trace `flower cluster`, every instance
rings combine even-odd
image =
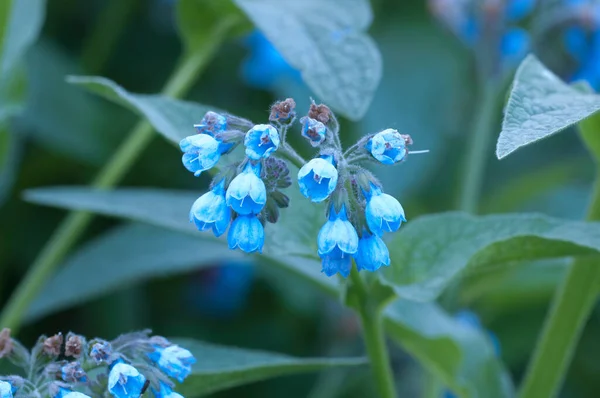
[[[408,146],[413,143],[410,137],[390,128],[364,137],[346,151],[342,150],[337,118],[326,105],[312,104],[307,116],[301,118],[301,134],[319,153],[306,163],[285,140],[287,132],[295,121],[294,100],[288,99],[273,105],[269,119],[272,124],[254,125],[241,119],[209,112],[197,128],[198,135],[208,135],[210,138],[186,137],[181,144],[184,165],[196,175],[215,165],[221,155],[243,141],[245,148],[245,158],[214,178],[211,191],[203,195],[193,204],[189,219],[201,230],[212,229],[216,236],[223,234],[229,225],[228,242],[231,249],[239,248],[246,252],[262,251],[264,239],[264,221],[277,222],[278,209],[289,206],[289,198],[278,190],[290,186],[289,170],[284,160],[271,156],[279,149],[278,155],[299,167],[297,177],[300,193],[313,202],[326,204],[327,220],[318,234],[318,253],[322,260],[322,271],[329,276],[339,274],[347,278],[354,258],[358,270],[374,271],[390,264],[389,252],[381,237],[384,233],[397,231],[406,220],[403,209],[398,200],[384,192],[380,183],[371,172],[361,166],[365,160],[392,166],[406,159],[409,153]],[[249,128],[246,133],[236,132],[231,125],[232,120]],[[204,143],[200,146],[189,145],[193,142]]]
[[[216,237],[223,235],[229,227],[227,239],[230,249],[238,248],[247,253],[262,252],[264,241],[264,221],[277,221],[278,209],[287,206],[287,197],[278,190],[291,184],[285,163],[270,157],[279,148],[281,141],[278,128],[271,124],[254,125],[249,121],[231,116],[208,112],[199,124],[195,126],[197,134],[184,138],[180,143],[180,147],[184,154],[182,158],[184,166],[196,176],[216,166],[221,156],[234,150],[242,142],[246,150],[244,159],[225,166],[214,179],[210,191],[198,198],[192,206],[189,217],[200,231],[212,230]],[[293,104],[288,102],[287,118],[294,118]]]
[[[173,390],[174,385],[170,378],[182,382],[190,373],[195,359],[189,351],[172,343],[160,336],[150,336],[148,331],[126,334],[110,342],[102,339],[94,339],[88,342],[83,336],[70,333],[65,336],[58,334],[50,337],[42,336],[30,352],[17,341],[11,338],[9,329],[4,329],[0,335],[0,358],[7,358],[15,365],[23,369],[25,377],[17,375],[0,376],[0,398],[25,397],[76,398],[86,398],[110,395],[119,398],[138,398],[150,390],[156,398],[183,398]]]
[[[490,74],[498,74],[507,69],[515,67],[530,49],[530,37],[527,31],[516,25],[530,15],[536,6],[536,0],[508,0],[504,1],[492,0],[430,0],[430,9],[435,16],[467,46],[476,52],[480,66]]]

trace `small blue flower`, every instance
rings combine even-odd
[[[151,360],[156,363],[159,368],[168,376],[174,378],[180,382],[183,382],[186,377],[190,374],[192,365],[196,362],[196,360],[190,351],[177,345],[171,345],[167,347],[155,346],[155,350],[148,355]]]
[[[385,232],[393,232],[399,229],[401,223],[406,221],[404,211],[399,201],[390,195],[383,193],[379,187],[371,184],[371,190],[365,193],[367,200],[367,204],[365,209],[365,213],[367,224],[372,233],[380,236]]]
[[[58,392],[54,397],[55,398],[91,398],[87,395],[79,392],[74,391],[64,388],[60,388]]]
[[[117,360],[110,366],[110,370],[108,378],[108,391],[114,396],[118,398],[140,398],[146,379],[136,368],[126,363],[122,360]]]
[[[245,154],[251,159],[256,160],[269,157],[271,153],[278,149],[280,142],[279,134],[276,128],[270,125],[264,124],[255,126],[246,133],[244,144],[246,148]]]
[[[200,124],[195,124],[194,127],[198,134],[206,134],[210,135],[214,137],[218,133],[225,131],[227,128],[227,118],[224,116],[211,111],[208,111],[202,119]]]
[[[351,257],[357,253],[358,249],[359,241],[357,233],[352,223],[348,221],[345,206],[343,204],[339,213],[336,213],[334,206],[330,208],[329,219],[323,226],[319,232],[318,239],[318,253],[322,260],[322,272],[329,276],[339,273],[346,278],[349,275],[351,267]]]
[[[298,173],[298,180],[301,193],[306,197],[310,199],[314,202],[321,202],[328,198],[331,193],[335,190],[338,180],[338,172],[336,168],[333,164],[333,159],[330,155],[324,157],[312,159],[301,168]]]
[[[372,234],[364,230],[362,236],[359,241],[357,254],[355,256],[355,263],[356,261],[358,271],[364,269],[368,271],[375,271],[382,266],[390,266],[390,260],[389,251],[383,240],[378,236]]]
[[[507,30],[501,38],[500,49],[502,59],[506,67],[515,67],[528,53],[530,46],[530,36],[526,30],[519,28],[512,28]]]
[[[13,398],[13,390],[12,386],[9,382],[1,380],[0,381],[0,398]]]
[[[87,377],[86,373],[81,366],[80,362],[71,362],[61,367],[61,376],[64,381],[69,382],[87,382]]]
[[[243,171],[233,179],[228,188],[226,194],[226,203],[236,212],[243,215],[254,214],[258,214],[263,208],[267,199],[266,188],[264,182],[259,178],[260,174],[260,164],[253,165],[252,162],[248,162]]]
[[[98,364],[108,360],[108,359],[112,354],[112,347],[110,343],[106,341],[99,341],[92,346],[90,353],[90,357]]]
[[[250,253],[257,251],[261,254],[264,242],[264,227],[258,218],[254,215],[239,215],[232,223],[227,237],[229,248],[233,250],[239,247],[243,252]]]
[[[374,135],[367,143],[366,147],[375,159],[384,164],[389,165],[402,161],[407,156],[406,141],[398,131],[391,129],[387,129]]]
[[[180,148],[184,153],[182,157],[183,165],[197,177],[204,171],[208,170],[215,166],[219,160],[224,147],[221,143],[211,136],[206,134],[197,134],[185,138],[180,141]]]
[[[314,119],[308,117],[304,117],[301,121],[303,123],[302,128],[302,136],[308,139],[310,143],[313,147],[317,147],[325,140],[327,133],[327,127],[321,122]]]
[[[214,186],[212,190],[204,194],[193,203],[189,216],[190,222],[194,222],[197,228],[201,231],[212,229],[214,234],[218,237],[225,232],[229,224],[231,217],[231,210],[226,202],[225,193],[225,180],[222,180]]]
[[[171,387],[165,383],[161,381],[160,384],[160,391],[156,391],[155,389],[152,389],[153,395],[154,393],[155,398],[183,398],[183,396],[173,391]]]

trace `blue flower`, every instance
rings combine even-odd
[[[214,137],[218,133],[225,131],[227,128],[227,118],[224,116],[211,111],[208,111],[202,119],[200,124],[195,124],[194,127],[198,134],[206,134],[210,135]]]
[[[171,387],[167,384],[161,381],[160,384],[160,391],[156,391],[155,389],[152,389],[153,395],[154,393],[155,398],[183,398],[183,396],[173,391]]]
[[[192,365],[196,362],[196,360],[190,351],[177,345],[171,345],[167,347],[155,346],[155,350],[147,355],[167,376],[174,378],[180,382],[183,382],[186,377],[190,374]]]
[[[0,398],[13,398],[13,390],[12,386],[9,382],[1,380],[0,381]]]
[[[87,382],[87,377],[86,373],[81,366],[79,362],[71,362],[61,367],[61,376],[64,381],[69,382]]]
[[[318,237],[318,253],[322,260],[322,272],[329,276],[339,273],[346,278],[349,275],[351,267],[351,257],[357,253],[358,249],[359,241],[357,233],[354,227],[347,217],[345,205],[342,205],[339,213],[336,213],[334,205],[330,208],[329,219],[323,226],[319,232]]]
[[[243,215],[254,214],[258,214],[263,208],[267,199],[266,188],[264,182],[259,178],[260,172],[260,164],[252,165],[252,162],[248,162],[243,171],[233,179],[228,188],[226,194],[226,203],[236,212]]]
[[[321,202],[328,198],[331,193],[335,190],[338,180],[338,172],[333,164],[333,160],[331,156],[312,159],[301,168],[298,173],[298,180],[301,193],[306,197],[310,199],[314,202]]]
[[[302,128],[302,136],[308,139],[310,143],[314,147],[318,146],[325,140],[327,133],[327,127],[321,122],[314,119],[308,117],[304,117],[301,121],[303,123]]]
[[[358,272],[364,269],[368,271],[375,271],[382,266],[390,266],[390,261],[389,250],[383,241],[379,236],[371,234],[367,231],[363,231],[362,237],[360,239],[358,245],[358,251],[355,257],[355,263],[356,261]]]
[[[190,222],[194,222],[197,228],[201,231],[205,231],[212,228],[213,232],[217,237],[223,234],[226,230],[229,224],[231,217],[231,211],[229,207],[226,203],[225,194],[225,180],[222,180],[212,188],[212,190],[204,194],[193,203],[189,216]]]
[[[183,165],[197,177],[204,171],[208,170],[215,166],[219,160],[221,155],[225,148],[221,143],[211,136],[206,134],[198,134],[184,138],[180,142],[180,148],[184,153],[182,157]]]
[[[500,50],[502,59],[506,67],[514,67],[526,56],[530,46],[530,36],[526,30],[519,28],[511,28],[505,32],[501,39]]]
[[[395,198],[390,195],[383,193],[379,187],[371,184],[371,190],[365,193],[367,201],[365,213],[367,224],[372,233],[380,236],[385,232],[393,232],[399,229],[401,223],[406,221],[404,211],[400,203]]]
[[[255,126],[250,130],[246,134],[244,142],[246,149],[245,153],[250,159],[257,160],[269,157],[271,153],[278,149],[280,142],[279,134],[275,127],[265,124]]]
[[[112,347],[110,343],[106,341],[99,341],[92,346],[90,353],[90,357],[98,364],[108,360],[108,359],[112,354]]]
[[[375,159],[384,164],[389,165],[402,161],[407,156],[406,141],[398,131],[391,129],[387,129],[374,135],[367,143],[366,147]]]
[[[118,398],[139,398],[145,385],[146,379],[136,368],[126,363],[122,360],[117,360],[110,366],[110,370],[108,378],[108,391],[114,396]]]
[[[264,242],[264,227],[258,218],[254,215],[239,215],[232,223],[227,237],[229,248],[233,250],[239,247],[243,252],[250,253],[257,251],[261,254]]]
[[[87,395],[79,392],[74,391],[64,388],[60,388],[58,392],[54,397],[55,398],[91,398]]]

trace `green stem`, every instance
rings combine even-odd
[[[600,285],[600,267],[596,258],[578,258],[571,264],[566,277],[556,293],[541,336],[531,361],[524,381],[519,396],[523,398],[552,397],[556,395],[563,381],[577,343],[596,301]],[[588,212],[587,219],[591,221],[600,220],[600,168],[598,168],[594,191]]]
[[[361,320],[364,340],[371,367],[372,373],[374,379],[379,393],[382,398],[397,398],[394,380],[387,349],[385,342],[385,336],[383,328],[383,313],[384,303],[373,303],[369,298],[369,294],[364,282],[354,266],[351,273],[351,282],[355,285],[358,301],[355,308]]]
[[[93,217],[91,213],[76,211],[70,213],[53,234],[40,253],[24,278],[15,290],[5,307],[0,318],[0,325],[12,329],[15,334],[28,307],[58,265],[74,245]],[[122,178],[153,138],[153,129],[151,124],[144,120],[137,123],[128,136],[92,183],[92,188],[105,189],[115,186]],[[165,96],[182,97],[191,87],[225,38],[228,31],[231,27],[231,21],[227,20],[223,22],[223,27],[215,29],[212,39],[203,48],[192,54],[185,56],[166,84],[162,92]]]
[[[476,213],[477,211],[484,177],[486,168],[486,161],[489,157],[491,153],[489,150],[491,140],[493,136],[493,129],[496,118],[496,113],[498,97],[498,92],[497,85],[493,83],[487,83],[483,87],[479,96],[472,133],[468,142],[467,149],[467,155],[462,178],[463,178],[459,201],[459,209],[467,212]]]

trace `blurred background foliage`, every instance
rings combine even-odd
[[[137,119],[132,113],[64,82],[67,74],[95,74],[108,77],[134,93],[157,93],[173,68],[182,47],[174,23],[173,0],[49,0],[41,39],[28,51],[25,64],[29,76],[27,110],[9,126],[19,138],[19,144],[0,143],[0,148],[7,153],[0,211],[0,302],[5,302],[65,212],[23,202],[22,191],[35,187],[61,185],[84,185],[90,181]],[[139,286],[128,286],[117,293],[85,303],[27,325],[18,336],[28,345],[39,335],[71,330],[85,335],[112,338],[125,331],[151,327],[156,334],[192,337],[216,343],[271,350],[300,356],[357,355],[363,353],[355,317],[335,301],[279,270],[253,265],[250,259],[238,263],[216,264],[214,268],[197,273],[154,280]],[[467,50],[431,16],[424,1],[373,0],[374,23],[369,31],[383,53],[384,75],[366,117],[356,124],[343,119],[342,139],[350,145],[358,136],[390,127],[413,136],[415,149],[431,149],[430,154],[412,157],[398,168],[377,170],[388,191],[402,201],[409,221],[421,215],[456,209],[464,153],[475,102],[472,60]],[[481,209],[482,213],[533,211],[575,220],[583,217],[593,170],[591,161],[575,134],[563,134],[519,152],[508,161],[497,161],[490,146]],[[474,311],[499,342],[500,354],[519,383],[557,282],[564,274],[566,261],[536,261],[484,272],[468,271],[458,293],[460,308]],[[300,113],[308,107],[310,92],[299,76],[257,32],[226,42],[187,98],[260,121],[274,100],[292,96],[299,103]],[[373,394],[366,367],[276,379],[219,393],[218,397],[363,397]],[[195,179],[181,167],[180,156],[169,142],[156,138],[120,185],[205,190],[209,179]],[[600,339],[600,311],[598,307],[587,325],[562,392],[564,396],[593,397],[600,388]],[[398,385],[403,396],[423,396],[428,375],[406,354],[390,344]],[[80,245],[116,226],[119,221],[97,217]],[[501,112],[498,108],[497,123],[500,132]]]

